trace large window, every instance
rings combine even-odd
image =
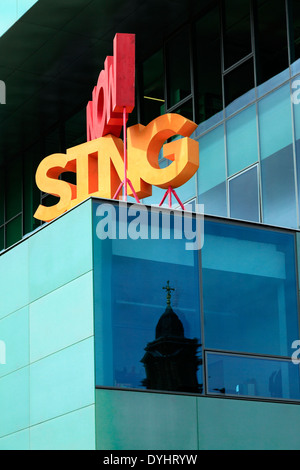
[[[206,217],[202,233],[203,249],[186,250],[186,243],[192,232],[187,232],[183,237],[178,225],[179,216],[166,210],[156,219],[144,205],[136,212],[137,206],[110,205],[95,201],[93,206],[94,258],[96,386],[112,387],[199,394],[241,396],[271,399],[300,400],[299,366],[292,362],[292,344],[299,336],[295,246],[294,232],[268,230]],[[166,233],[166,220],[170,221],[171,230]]]

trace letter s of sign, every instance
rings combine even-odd
[[[300,364],[300,359],[297,357],[300,355],[300,340],[294,340],[291,347],[293,349],[297,349],[295,350],[291,357],[293,364],[297,365]],[[295,348],[299,347],[298,349]]]

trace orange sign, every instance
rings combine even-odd
[[[69,149],[64,153],[58,153],[45,157],[37,168],[36,177],[37,186],[41,191],[57,196],[60,200],[51,207],[40,205],[33,216],[41,221],[50,221],[67,211],[90,196],[113,199],[124,176],[124,153],[126,157],[125,162],[126,171],[135,191],[135,197],[144,198],[152,195],[152,185],[162,188],[175,188],[181,186],[193,176],[199,167],[199,154],[198,143],[189,137],[197,127],[195,123],[177,114],[168,114],[160,116],[145,126],[138,124],[127,129],[126,138],[127,145],[124,149],[123,142],[119,136],[122,128],[122,109],[126,114],[131,112],[134,106],[134,62],[133,35],[116,35],[114,42],[114,57],[106,58],[104,70],[100,74],[97,85],[93,92],[93,100],[87,105],[87,124],[88,142]],[[74,172],[76,176],[76,184],[71,184],[58,178],[65,172]],[[161,169],[158,164],[159,154],[162,147],[164,157],[172,161],[168,167]],[[183,138],[165,144],[170,137],[179,135]],[[131,188],[127,195],[132,195]]]

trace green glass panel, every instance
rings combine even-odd
[[[22,239],[22,216],[20,215],[12,220],[8,223],[6,225],[6,248],[7,248]]]
[[[257,125],[256,114],[256,109],[255,105],[248,108],[227,121],[226,127],[227,133],[227,144],[228,166],[228,176],[231,176],[254,163],[258,161]]]
[[[250,1],[246,0],[242,1],[238,0],[224,0],[223,5],[224,31],[224,55],[225,69],[231,66],[252,52],[250,16]]]
[[[86,129],[86,108],[84,108],[78,112],[68,119],[65,123],[65,145],[66,149],[73,147],[82,143],[86,142],[87,138]]]
[[[13,164],[10,164],[6,169],[6,192],[5,196],[6,221],[11,219],[22,211],[22,164],[22,160],[23,159],[19,158],[14,160]]]
[[[17,18],[17,0],[0,0],[0,9],[1,13],[0,18],[0,37],[16,22]]]
[[[206,120],[223,109],[222,94],[221,60],[220,45],[220,17],[219,8],[215,7],[205,15],[198,20],[196,24],[196,40],[194,46],[196,50],[196,71],[197,75],[196,79],[197,103],[198,107],[197,112],[197,122],[201,122]]]
[[[4,249],[5,248],[4,237],[4,227],[1,227],[0,230],[0,251]]]
[[[4,170],[3,166],[0,170],[0,227],[4,222],[4,198],[5,188],[4,184],[5,179],[4,174]]]
[[[143,63],[143,101],[142,99],[143,124],[145,125],[164,112],[164,105],[165,101],[164,92],[164,75],[163,52],[162,48]]]
[[[42,153],[40,148],[40,144],[38,143],[27,151],[24,155],[24,234],[29,233],[40,225],[40,221],[34,219],[33,215],[37,209],[40,203],[40,191],[37,186],[35,180],[35,175],[38,165],[42,158]]]
[[[189,37],[187,28],[183,30],[167,42],[166,47],[167,84],[168,96],[167,106],[170,108],[183,99],[190,95],[191,91],[190,59]]]

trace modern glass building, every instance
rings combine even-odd
[[[183,450],[214,449],[299,449],[300,385],[299,275],[300,115],[300,2],[295,0],[229,0],[192,2],[152,0],[142,3],[92,0],[16,1],[12,12],[1,1],[0,74],[0,123],[0,449],[106,449]],[[165,190],[153,187],[153,196],[143,199],[137,223],[134,200],[126,204],[92,197],[48,224],[32,217],[40,203],[53,206],[58,198],[39,191],[34,180],[37,166],[47,156],[86,142],[86,106],[117,32],[136,34],[136,105],[127,125],[146,124],[164,113],[179,113],[198,124],[191,137],[199,143],[199,171],[176,191],[183,202],[195,211],[188,217],[177,209],[157,208]],[[199,235],[202,243],[196,250],[189,246]],[[205,205],[200,229],[197,207]],[[161,168],[171,163],[162,157],[158,160]],[[64,178],[75,183],[73,174],[65,174]],[[169,233],[163,236],[166,219]]]

